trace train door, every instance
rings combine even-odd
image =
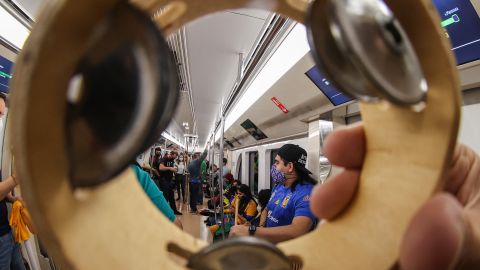
[[[249,180],[248,182],[253,195],[257,196],[258,194],[258,159],[259,155],[258,151],[248,152],[249,162]]]
[[[235,179],[241,182],[242,182],[242,160],[243,154],[241,154],[238,156],[237,165],[237,172],[235,176]]]

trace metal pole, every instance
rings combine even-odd
[[[220,198],[222,225],[223,226],[222,231],[222,238],[225,239],[224,213],[223,200],[223,163],[221,166],[220,162],[223,162],[223,158],[224,144],[224,132],[225,118],[222,111],[221,117],[220,134],[220,150],[219,163],[219,176],[220,194]]]
[[[190,206],[190,202],[189,177],[189,172],[188,168],[190,161],[188,149],[188,143],[189,145],[188,139],[189,138],[184,136],[186,143],[186,149],[185,162],[186,168],[185,179],[185,183],[186,187],[185,188],[186,192],[185,193],[187,197],[187,200],[184,199],[186,198],[182,198],[187,202],[187,210]],[[191,211],[191,209],[188,210]]]
[[[154,170],[153,161],[155,154],[155,149],[156,147],[154,143],[153,148],[150,148],[149,159],[149,163],[148,161],[150,168],[150,176],[152,180],[154,179],[154,175],[153,168]],[[140,165],[143,166],[143,164]]]
[[[215,197],[214,190],[215,192],[214,179],[214,174],[213,170],[214,160],[214,143],[212,143],[214,140],[214,134],[213,131],[211,136],[210,143],[210,167],[211,165],[210,172],[210,194],[211,198],[214,208],[214,219],[216,223],[217,219],[217,206],[214,199]]]

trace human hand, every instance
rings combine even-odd
[[[236,225],[230,228],[229,237],[236,237],[245,236],[249,236],[249,227],[244,225]]]
[[[449,269],[456,267],[463,269],[480,269],[480,158],[470,149],[463,145],[458,145],[454,153],[447,180],[444,190],[436,194],[424,204],[414,216],[407,229],[400,248],[400,256],[399,261],[401,269]],[[365,137],[363,126],[359,125],[353,127],[335,130],[326,140],[324,151],[332,164],[346,168],[343,172],[333,177],[324,184],[316,187],[312,193],[311,202],[312,211],[320,218],[332,220],[346,208],[354,196],[357,188],[361,169],[365,153]]]

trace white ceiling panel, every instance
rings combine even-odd
[[[199,141],[201,148],[205,143],[216,117],[219,113],[221,103],[223,98],[230,93],[237,78],[239,53],[243,53],[247,56],[264,25],[269,13],[258,10],[233,10],[212,15],[193,22],[186,27],[186,35],[192,88]]]
[[[14,0],[11,2],[13,2],[18,6],[29,16],[33,19],[36,19],[42,7],[47,1],[48,0]]]

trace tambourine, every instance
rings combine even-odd
[[[434,7],[426,0],[379,1],[375,0],[135,0],[130,2],[118,0],[60,0],[49,2],[37,22],[17,62],[12,87],[12,128],[17,167],[24,196],[41,239],[55,259],[64,269],[300,269],[389,269],[396,264],[402,236],[412,216],[427,199],[443,185],[443,177],[455,145],[460,113],[459,81],[454,61]],[[361,112],[367,140],[367,152],[358,192],[350,207],[336,220],[319,225],[313,232],[276,246],[254,238],[238,238],[210,245],[179,230],[154,207],[141,189],[128,165],[166,126],[173,114],[178,94],[178,80],[174,62],[164,38],[192,20],[211,13],[235,8],[257,8],[279,13],[306,24],[314,58],[336,86],[361,100]]]

